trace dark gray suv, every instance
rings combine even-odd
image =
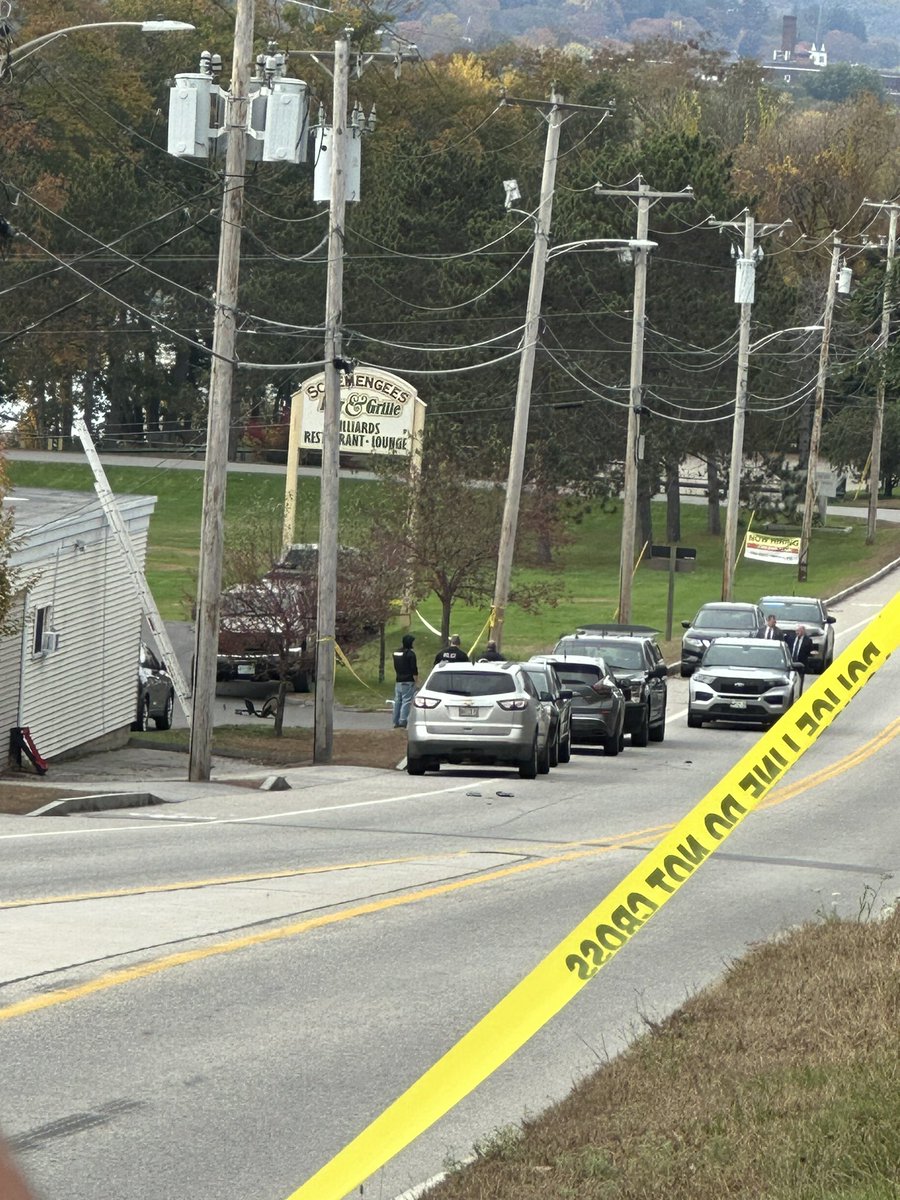
[[[686,631],[682,640],[681,665],[681,677],[689,677],[699,664],[707,647],[716,639],[731,637],[752,638],[760,635],[766,626],[765,617],[759,606],[748,603],[723,601],[704,604],[692,621],[682,621],[682,626]]]

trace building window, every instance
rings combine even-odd
[[[51,628],[52,607],[48,605],[35,610],[35,616],[33,648],[33,653],[36,655],[43,653],[43,641],[45,633],[49,632]]]

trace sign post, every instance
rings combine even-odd
[[[669,641],[672,637],[674,602],[675,573],[691,572],[695,570],[697,553],[695,548],[670,545],[651,545],[649,555],[644,560],[645,564],[652,569],[669,571],[665,640]]]

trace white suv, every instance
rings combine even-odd
[[[798,699],[802,689],[802,675],[792,660],[787,644],[777,640],[724,638],[714,642],[706,649],[700,664],[690,677],[687,725],[697,729],[706,721],[729,721],[761,723],[765,728],[772,724]]]
[[[414,698],[407,727],[407,771],[412,776],[439,769],[441,762],[516,765],[522,778],[530,778],[550,770],[550,706],[543,704],[533,683],[519,662],[448,663],[436,665]]]

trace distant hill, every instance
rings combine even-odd
[[[741,0],[725,5],[709,0],[569,0],[425,0],[396,28],[429,55],[469,50],[483,50],[510,41],[534,48],[553,47],[590,55],[597,47],[619,47],[654,38],[694,41],[738,57],[755,57],[767,62],[782,45],[782,17],[789,13],[796,16],[799,42],[826,46],[830,62],[853,62],[884,70],[900,67],[900,0],[858,0],[800,5],[793,9],[766,4],[761,0]]]

